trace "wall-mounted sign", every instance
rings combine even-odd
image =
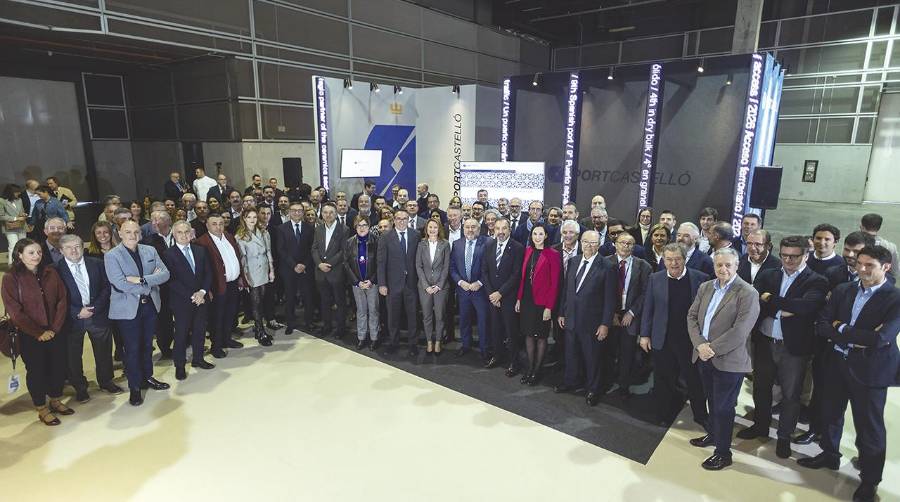
[[[802,177],[802,182],[816,183],[817,170],[819,161],[817,160],[805,160]]]

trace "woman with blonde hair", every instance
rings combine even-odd
[[[240,249],[241,272],[246,283],[250,290],[251,307],[255,325],[254,329],[255,337],[262,346],[272,346],[272,336],[266,331],[263,317],[264,301],[267,285],[274,281],[274,263],[271,250],[271,241],[268,231],[259,226],[259,216],[256,208],[251,207],[244,210],[241,214],[235,238]]]

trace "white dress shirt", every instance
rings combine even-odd
[[[330,241],[337,226],[337,220],[329,227],[325,224],[325,246],[323,252],[329,248]]]
[[[204,176],[201,178],[199,178],[193,181],[193,186],[194,192],[198,200],[203,201],[207,201],[208,192],[212,187],[216,186],[217,182],[212,178],[208,176]]]
[[[210,232],[209,236],[218,249],[224,264],[226,282],[231,282],[237,279],[240,273],[240,265],[235,251],[230,242],[224,237],[224,233],[222,237],[217,237]]]
[[[84,291],[79,286],[79,292],[82,298],[82,304],[86,306],[90,305],[90,280],[88,272],[87,273],[85,262],[83,258],[78,262],[73,262],[66,258],[63,260],[65,260],[74,278],[76,278],[76,285],[80,286],[77,279],[82,279],[84,286]]]
[[[581,267],[582,263],[586,261],[585,269],[580,281],[576,285],[576,294],[579,290],[588,274],[588,272],[591,267],[594,260],[598,255],[596,253],[589,258],[583,259],[579,262],[578,267]],[[577,268],[576,273],[577,275]]]
[[[622,293],[621,304],[623,307],[626,303],[628,289],[632,273],[633,256],[629,256],[626,258],[624,258],[626,271],[625,281]],[[624,259],[616,253],[617,261],[616,267],[622,266],[620,264]],[[616,270],[617,279],[618,277],[618,267]]]
[[[457,240],[462,237],[462,224],[458,229],[454,230],[448,226],[449,231],[448,232],[448,240],[451,245]]]
[[[429,240],[428,243],[431,262],[434,263],[436,252],[438,242]]]

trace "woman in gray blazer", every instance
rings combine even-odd
[[[444,331],[444,318],[447,306],[448,293],[449,289],[448,280],[450,261],[450,246],[444,235],[443,227],[438,221],[429,219],[424,228],[422,240],[418,244],[416,259],[416,267],[418,275],[419,294],[423,315],[423,321],[427,343],[427,353],[440,354],[442,349],[440,338]]]
[[[272,346],[272,336],[266,331],[263,316],[263,304],[267,285],[274,281],[274,261],[272,257],[270,236],[266,230],[258,225],[258,211],[254,208],[248,208],[242,212],[235,237],[241,252],[240,261],[243,276],[250,290],[250,295],[252,312],[255,323],[255,336],[261,346]]]

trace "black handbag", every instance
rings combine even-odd
[[[0,319],[0,352],[5,356],[10,358],[15,369],[17,359],[21,353],[21,338],[22,334],[14,324],[8,313]],[[21,304],[21,287],[17,277],[16,279],[19,299]]]

